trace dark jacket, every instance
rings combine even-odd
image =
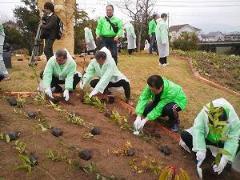
[[[56,39],[57,33],[58,23],[57,25],[58,21],[58,17],[54,14],[50,16],[44,16],[43,18],[43,22],[44,22],[42,26],[41,25],[42,29],[41,38],[44,39],[49,39],[53,40]]]

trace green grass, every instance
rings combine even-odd
[[[187,61],[178,59],[173,57],[169,58],[170,65],[164,69],[158,65],[158,57],[155,55],[141,54],[137,54],[132,56],[125,55],[121,55],[119,61],[119,67],[124,74],[128,77],[131,83],[132,93],[135,101],[146,83],[146,79],[153,74],[158,74],[167,78],[177,83],[182,86],[188,98],[188,104],[186,110],[181,115],[181,124],[185,127],[190,127],[197,113],[201,110],[202,106],[214,99],[222,97],[226,98],[232,104],[239,115],[240,109],[240,98],[230,93],[213,87],[197,79],[193,76],[189,67]],[[34,78],[32,69],[28,66],[26,61],[22,62],[13,61],[13,68],[10,72],[11,76],[11,81],[2,81],[0,84],[0,88],[4,91],[35,91],[37,87],[37,83]],[[39,74],[43,67],[45,63],[40,63],[37,70],[38,74]],[[80,66],[78,69],[81,70]]]

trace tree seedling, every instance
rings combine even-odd
[[[92,157],[92,151],[87,149],[84,149],[79,152],[79,157],[82,159],[87,161],[91,159]]]
[[[128,123],[128,121],[126,117],[125,116],[121,116],[116,110],[113,110],[111,113],[110,119],[116,123],[116,124],[120,126],[121,129],[127,129],[131,130],[131,127]]]
[[[27,171],[28,173],[32,171],[33,163],[32,164],[31,160],[27,155],[19,154],[19,158],[21,162],[21,164],[17,166],[16,170],[17,169],[21,169]]]
[[[56,137],[62,136],[63,134],[63,133],[62,129],[58,128],[55,128],[55,127],[51,129],[52,136],[53,135]]]
[[[60,162],[58,161],[62,161],[67,159],[66,156],[62,155],[57,151],[49,149],[47,152],[47,158],[53,161]]]
[[[86,93],[83,98],[83,103],[86,104],[91,105],[97,108],[100,112],[104,112],[106,108],[106,104],[101,102],[101,100],[97,97],[92,97],[90,98],[88,93]]]
[[[26,144],[24,142],[17,140],[15,143],[15,149],[19,152],[17,153],[21,154],[25,153],[26,149]]]

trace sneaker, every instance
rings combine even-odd
[[[176,132],[180,131],[179,130],[179,124],[176,123],[176,125],[175,123],[171,129],[171,131]]]

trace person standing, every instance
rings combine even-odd
[[[125,26],[126,33],[128,45],[128,52],[130,56],[136,48],[136,36],[135,32],[134,27],[131,22],[128,22]]]
[[[1,22],[0,24],[0,74],[3,80],[9,80],[10,78],[7,70],[3,60],[3,48],[5,37],[4,28]]]
[[[85,27],[84,29],[85,33],[85,42],[88,55],[89,54],[92,52],[95,54],[96,46],[95,41],[93,36],[92,31],[89,27]]]
[[[48,61],[53,55],[53,46],[54,42],[57,38],[58,28],[58,17],[55,15],[54,10],[54,5],[50,2],[46,2],[44,5],[44,15],[42,19],[42,23],[41,27],[42,31],[41,35],[41,39],[45,39],[45,42],[44,53]]]
[[[152,20],[149,22],[148,27],[148,32],[150,40],[150,45],[149,52],[151,55],[153,51],[156,51],[158,54],[156,40],[155,31],[157,23],[156,21],[159,17],[158,14],[154,14]]]
[[[112,55],[117,65],[118,61],[118,51],[117,44],[119,40],[122,36],[123,31],[122,22],[121,20],[113,15],[114,11],[114,9],[113,5],[107,5],[106,8],[106,16],[99,19],[98,22],[96,30],[96,38],[101,41],[100,44],[100,50],[103,46],[104,47],[108,48],[111,52]]]
[[[167,56],[169,56],[169,43],[168,30],[168,26],[166,22],[167,20],[167,15],[168,14],[165,13],[161,14],[161,19],[158,21],[156,29],[156,36],[157,44],[159,55],[159,64],[163,66],[164,66],[168,65],[167,60]]]

